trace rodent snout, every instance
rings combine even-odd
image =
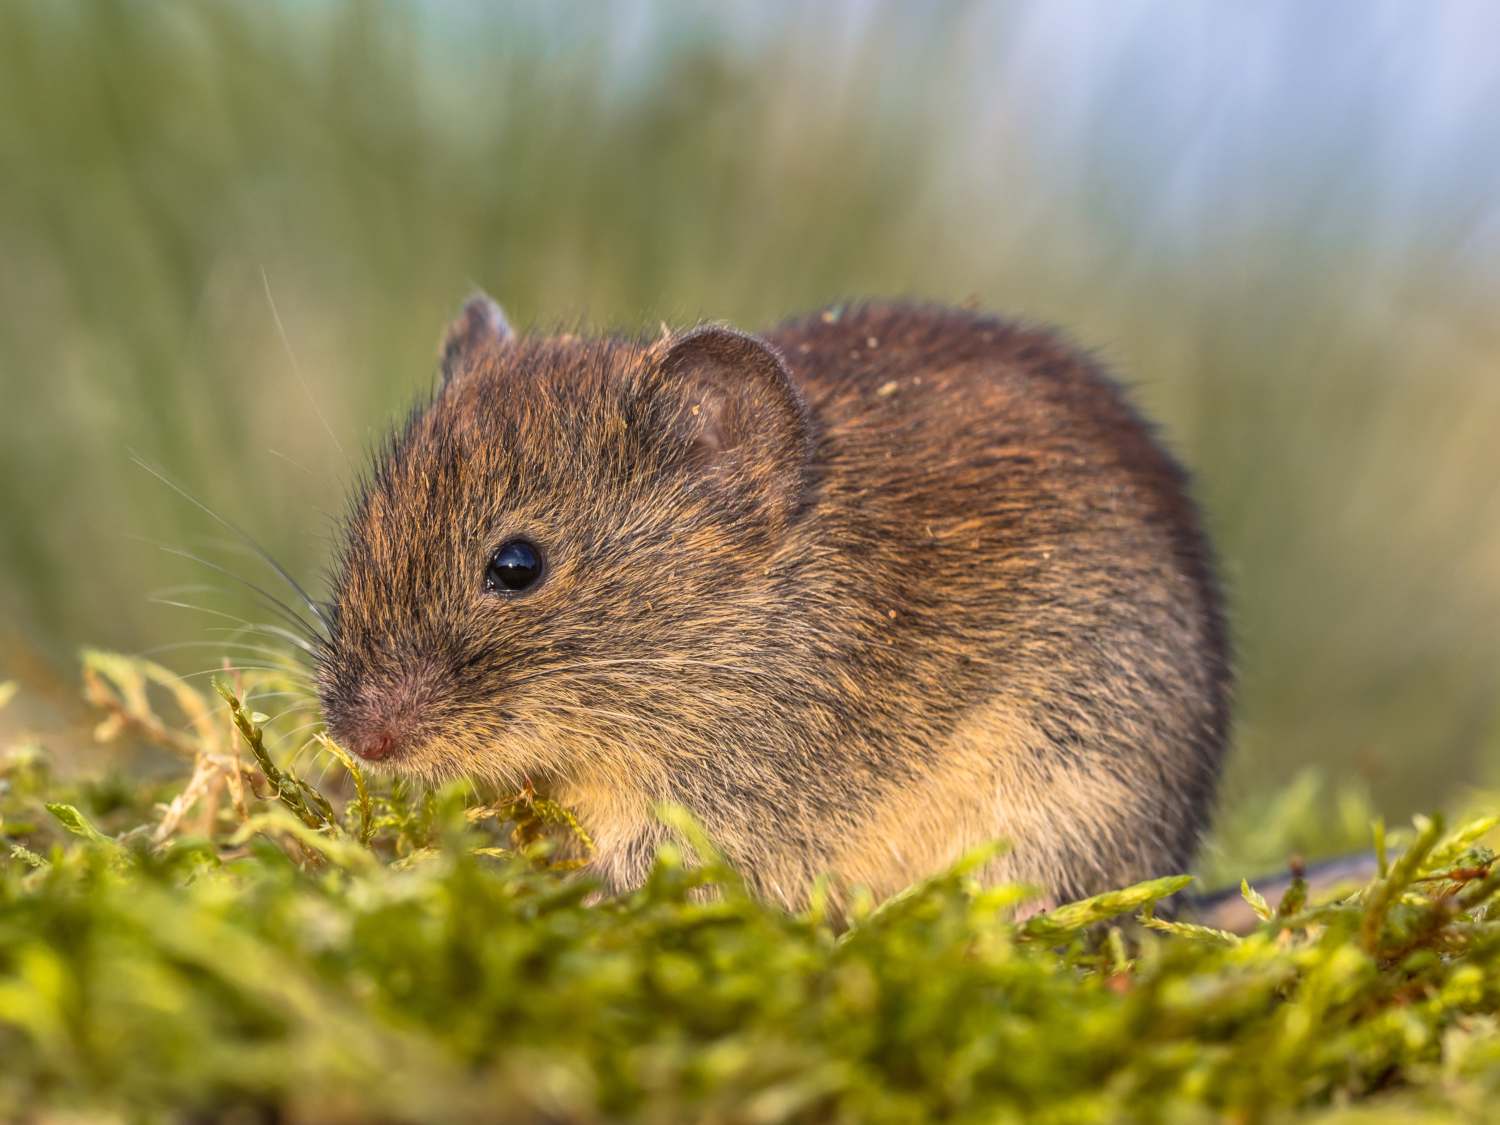
[[[398,745],[398,740],[395,734],[387,728],[379,728],[368,732],[350,741],[349,748],[360,757],[368,761],[382,761],[392,756]]]
[[[329,723],[330,732],[340,744],[363,760],[371,762],[383,762],[397,757],[410,741],[412,724],[379,717],[359,718],[340,716]]]
[[[390,762],[412,748],[420,739],[420,719],[428,704],[428,696],[420,679],[376,686],[367,682],[350,695],[332,694],[323,700],[330,734],[342,745],[367,762]]]

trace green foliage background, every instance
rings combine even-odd
[[[149,603],[153,590],[219,579],[156,549],[163,542],[253,569],[212,539],[214,526],[127,460],[132,449],[186,482],[305,576],[318,574],[345,491],[373,438],[429,378],[438,330],[472,285],[485,285],[521,324],[625,327],[723,317],[751,327],[844,295],[906,294],[982,305],[1063,325],[1123,372],[1192,467],[1224,560],[1242,658],[1239,734],[1226,808],[1267,800],[1308,763],[1370,792],[1392,816],[1448,802],[1466,785],[1495,780],[1500,676],[1500,398],[1494,257],[1493,113],[1451,116],[1441,163],[1408,154],[1425,80],[1400,48],[1417,26],[1285,3],[1211,20],[1160,4],[1125,19],[1078,7],[1065,67],[1036,31],[1056,5],[259,5],[18,2],[0,6],[0,658],[27,686],[5,722],[78,731],[73,654],[85,642],[129,650],[204,639],[211,620]],[[1247,20],[1272,25],[1259,62],[1236,49]],[[229,591],[174,596],[247,614],[250,604]],[[187,673],[214,663],[213,647],[161,656]],[[1247,96],[1252,68],[1263,65],[1278,99]],[[1204,57],[1198,72],[1153,63]]]

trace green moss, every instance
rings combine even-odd
[[[1488,916],[1500,873],[1479,841],[1493,820],[1446,829],[1437,818],[1420,822],[1378,879],[1356,896],[1279,915],[1263,902],[1261,928],[1242,937],[1151,916],[1152,905],[1184,883],[1168,877],[1015,923],[1024,888],[978,886],[971,874],[981,855],[832,931],[816,907],[793,917],[755,903],[675,811],[684,845],[663,852],[643,890],[593,906],[589,880],[555,861],[557,841],[586,845],[564,811],[528,793],[497,799],[348,783],[348,797],[299,779],[229,688],[237,729],[260,748],[252,759],[236,754],[231,719],[179,682],[172,688],[181,717],[164,718],[139,663],[90,656],[90,695],[110,713],[103,733],[169,731],[164,748],[191,755],[191,777],[157,791],[54,778],[39,747],[13,747],[0,765],[0,1118],[78,1112],[146,1119],[256,1111],[298,1120],[808,1121],[1230,1119],[1478,1114],[1500,1088],[1500,925]]]

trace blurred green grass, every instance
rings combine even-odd
[[[1362,786],[1390,816],[1455,800],[1465,786],[1500,781],[1500,391],[1495,273],[1475,247],[1500,227],[1483,191],[1398,197],[1412,175],[1381,112],[1323,113],[1326,90],[1300,88],[1277,113],[1244,116],[1230,103],[1183,108],[1136,81],[1164,25],[1158,9],[1097,47],[1060,103],[1043,98],[1035,25],[1045,5],[797,8],[634,4],[576,13],[544,6],[142,6],[118,0],[0,6],[0,519],[0,661],[68,715],[74,651],[86,643],[133,650],[210,638],[215,621],[151,604],[152,590],[218,579],[156,549],[159,541],[254,567],[213,544],[214,526],[128,461],[134,449],[255,534],[298,575],[317,575],[346,489],[374,436],[431,376],[436,332],[472,285],[488,287],[520,324],[641,327],[711,316],[751,327],[843,295],[900,294],[964,301],[1063,325],[1125,374],[1196,475],[1232,591],[1243,676],[1229,808],[1282,788],[1308,763]],[[1320,71],[1349,105],[1384,72],[1381,42],[1351,36],[1347,57]],[[1189,54],[1228,33],[1178,20]],[[185,672],[214,663],[208,648],[163,657]],[[251,603],[227,589],[212,604],[251,615]],[[1454,142],[1455,152],[1486,139],[1478,123]],[[1298,35],[1296,4],[1270,12]]]

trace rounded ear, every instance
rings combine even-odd
[[[811,446],[811,424],[806,405],[779,354],[765,341],[729,328],[709,325],[667,342],[658,369],[684,405],[677,421],[689,464],[708,474],[747,483],[777,521],[789,518],[801,504]]]
[[[450,324],[445,332],[440,351],[440,362],[444,384],[448,382],[464,368],[468,359],[486,347],[503,345],[514,338],[514,334],[502,310],[486,293],[476,292],[465,304],[459,314]]]

